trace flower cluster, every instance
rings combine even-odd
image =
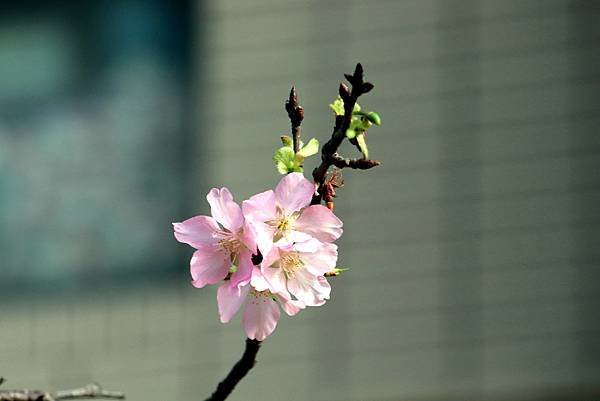
[[[196,249],[190,263],[192,283],[197,288],[222,282],[217,292],[217,302],[221,322],[227,323],[243,305],[243,325],[248,338],[262,341],[274,331],[280,316],[280,306],[288,315],[293,316],[306,307],[323,305],[330,296],[331,288],[324,275],[335,269],[337,260],[337,246],[332,243],[342,235],[342,222],[328,209],[321,205],[310,205],[316,187],[299,172],[293,172],[283,177],[274,190],[269,190],[255,195],[238,205],[227,188],[212,189],[207,196],[212,216],[196,216],[182,222],[173,224],[176,239]]]

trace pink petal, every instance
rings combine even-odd
[[[238,259],[238,263],[236,272],[232,274],[230,282],[232,286],[240,286],[245,285],[249,283],[252,275],[252,271],[254,266],[251,259],[251,252],[247,250],[244,250],[239,253]]]
[[[280,256],[280,248],[276,247],[273,247],[268,253],[264,254],[260,266],[263,269],[271,266],[276,262],[277,262]],[[291,245],[287,245],[286,248],[293,249]]]
[[[322,205],[312,205],[302,211],[302,213],[295,223],[295,229],[309,234],[315,238],[323,242],[333,242],[341,236],[343,222],[338,218],[328,209]]]
[[[311,273],[316,276],[321,276],[328,272],[332,271],[336,266],[338,256],[336,244],[322,243],[318,250],[312,253],[302,253],[301,257],[305,268]]]
[[[220,321],[223,323],[229,322],[244,302],[246,300],[250,287],[248,284],[240,289],[235,286],[233,286],[229,283],[225,283],[218,288],[217,293],[217,297],[218,309],[220,317]]]
[[[264,255],[268,253],[272,250],[274,246],[273,241],[275,230],[271,227],[270,227],[265,224],[259,223],[254,225],[256,234],[255,239],[257,246],[258,250]]]
[[[276,205],[274,192],[270,190],[253,196],[242,203],[242,208],[244,216],[249,224],[251,233],[254,237],[253,239],[257,247],[264,255],[270,251],[273,245],[272,240],[274,235],[275,229],[264,223],[267,221],[273,220],[277,218]]]
[[[280,239],[273,244],[280,248],[293,244],[297,242],[303,242],[312,239],[312,235],[299,231],[294,230],[287,233]]]
[[[276,294],[277,298],[278,298],[283,309],[289,316],[293,316],[300,312],[300,311],[306,307],[306,306],[303,302],[298,300],[294,300],[287,294],[280,293],[282,294]]]
[[[272,189],[264,192],[257,194],[242,202],[242,208],[244,216],[246,219],[254,221],[263,222],[275,219],[277,217],[275,195]]]
[[[211,213],[214,218],[229,231],[234,232],[241,228],[244,221],[243,215],[240,206],[233,201],[233,197],[230,191],[226,188],[218,189],[214,188],[207,194],[207,199],[211,207]]]
[[[330,297],[331,291],[331,287],[327,280],[324,276],[319,276],[318,279],[319,285],[321,289],[322,293],[327,294],[324,298],[323,303],[325,303],[325,299],[329,299]]]
[[[188,244],[195,248],[197,248],[203,245],[211,244],[215,242],[214,233],[220,229],[216,221],[212,217],[206,216],[196,216],[179,223],[173,223],[175,238],[180,242]]]
[[[326,280],[320,280],[305,269],[299,269],[294,272],[294,277],[288,280],[287,287],[290,293],[308,306],[318,306],[323,304],[325,299],[329,299],[331,289]]]
[[[253,267],[251,282],[252,287],[253,287],[258,291],[263,291],[268,290],[269,286],[268,282],[267,282],[262,274],[262,273],[258,267]]]
[[[310,204],[315,188],[314,184],[307,180],[302,173],[290,173],[282,178],[275,189],[275,197],[280,207],[284,209],[287,213],[291,213],[297,211]]]
[[[190,264],[190,271],[193,279],[192,284],[194,287],[201,288],[209,284],[214,284],[224,279],[227,275],[231,266],[230,255],[213,247],[205,246],[201,246],[193,255]]]
[[[277,325],[280,315],[279,305],[268,295],[262,293],[257,296],[250,294],[245,306],[242,319],[245,331],[248,338],[262,341],[273,332]]]
[[[269,284],[269,289],[274,293],[287,292],[287,279],[284,272],[281,268],[275,267],[267,267],[262,269],[263,276]]]
[[[286,251],[296,251],[304,253],[313,253],[318,251],[322,248],[323,244],[322,242],[311,237],[309,239],[304,241],[300,241],[294,244],[290,249],[286,249]]]
[[[258,235],[253,225],[252,225],[246,220],[243,225],[243,229],[237,237],[248,249],[252,251],[252,253],[256,253],[257,249],[257,239]]]

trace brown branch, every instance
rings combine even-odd
[[[341,157],[338,153],[334,153],[331,158],[331,163],[336,167],[341,169],[347,167],[354,169],[359,169],[364,170],[372,168],[380,165],[380,161],[361,158],[353,159],[345,158]]]
[[[93,383],[80,388],[69,390],[63,390],[52,393],[39,390],[4,390],[0,391],[0,401],[54,401],[76,399],[125,399],[124,393],[116,391],[103,390],[98,384]],[[4,381],[1,377],[0,384]]]
[[[245,350],[241,358],[233,367],[224,380],[219,383],[215,392],[205,401],[220,401],[225,400],[237,384],[248,372],[255,364],[256,360],[256,356],[260,348],[261,342],[257,340],[246,339],[246,345]]]
[[[293,143],[293,148],[295,154],[300,150],[300,139],[301,123],[304,117],[304,110],[302,106],[298,104],[298,99],[295,87],[293,85],[290,91],[289,97],[285,104],[285,110],[287,111],[291,124],[291,128]]]
[[[362,95],[371,91],[374,87],[372,83],[364,81],[364,76],[362,64],[358,63],[353,74],[343,74],[351,85],[351,89],[343,83],[340,84],[338,92],[344,103],[344,116],[337,116],[332,135],[328,142],[323,145],[321,153],[321,163],[313,172],[313,179],[317,187],[317,192],[313,197],[311,204],[320,204],[324,198],[331,197],[327,195],[326,176],[328,171],[331,166],[335,166],[341,169],[347,167],[358,169],[369,169],[380,164],[378,161],[365,159],[350,159],[344,158],[337,153],[339,147],[346,136],[346,132],[350,126],[352,119],[352,112],[358,98]],[[333,202],[326,199],[328,207],[333,208]]]
[[[364,82],[362,65],[358,63],[353,75],[344,74],[352,86],[351,90],[344,84],[340,85],[339,92],[344,102],[345,114],[336,118],[335,126],[330,140],[323,146],[321,154],[322,163],[313,172],[313,179],[319,190],[312,200],[311,204],[320,204],[324,198],[328,207],[333,210],[333,199],[335,195],[335,189],[341,186],[342,182],[338,180],[339,173],[335,173],[326,180],[327,171],[332,165],[341,169],[347,167],[358,169],[368,169],[379,165],[379,161],[363,159],[348,159],[342,157],[336,152],[345,138],[345,134],[350,125],[352,117],[352,111],[358,98],[373,89],[373,85],[368,82]],[[246,339],[246,347],[241,359],[235,364],[224,380],[219,383],[216,390],[206,401],[222,401],[226,399],[238,383],[254,367],[256,360],[256,356],[260,348],[261,342],[256,340]],[[295,87],[291,87],[288,99],[284,105],[291,123],[293,149],[296,154],[300,149],[300,138],[301,124],[304,117],[304,109],[298,102],[298,98]],[[252,257],[253,265],[261,264],[262,256],[258,250]],[[340,272],[333,271],[327,276],[337,276]]]

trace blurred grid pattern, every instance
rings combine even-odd
[[[340,190],[336,211],[347,227],[340,245],[340,265],[352,269],[333,283],[333,298],[325,307],[305,311],[293,320],[283,318],[275,334],[264,345],[257,368],[238,387],[231,400],[479,400],[597,399],[600,370],[598,310],[598,221],[600,139],[597,134],[599,81],[598,10],[594,3],[561,0],[537,1],[341,1],[297,2],[228,0],[208,2],[195,8],[198,21],[196,63],[197,135],[190,164],[195,173],[195,212],[207,213],[204,196],[209,187],[227,185],[239,200],[272,186],[278,178],[268,158],[289,125],[282,103],[294,82],[306,111],[303,135],[325,141],[333,124],[326,105],[333,99],[342,72],[348,72],[360,60],[375,88],[360,104],[381,113],[384,126],[370,130],[369,144],[372,155],[384,164],[369,172],[344,171],[346,186]],[[91,380],[125,390],[132,400],[192,400],[207,395],[241,353],[243,337],[239,322],[224,327],[218,323],[213,289],[196,291],[183,281],[168,285],[142,284],[131,290],[79,290],[49,302],[21,302],[2,314],[0,337],[0,373],[9,376],[13,386],[64,387]],[[166,247],[184,252],[177,243]]]
[[[156,230],[156,220],[167,226],[182,206],[181,188],[184,180],[181,149],[185,142],[184,91],[185,76],[181,71],[179,14],[170,11],[164,1],[143,2],[128,0],[112,6],[98,0],[86,7],[77,2],[63,2],[62,8],[38,1],[1,5],[0,50],[2,57],[0,96],[0,190],[0,252],[2,256],[2,289],[9,292],[41,278],[51,286],[85,278],[110,280],[111,275],[129,271],[160,271],[176,257],[172,249],[162,249],[159,245],[171,239],[170,233]],[[182,2],[180,13],[186,11]]]

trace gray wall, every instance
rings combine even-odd
[[[205,191],[213,186],[228,186],[239,200],[273,186],[279,178],[269,158],[289,125],[282,103],[294,82],[306,111],[304,138],[328,139],[332,123],[328,107],[344,71],[349,73],[359,60],[376,88],[360,104],[381,114],[384,126],[371,129],[368,148],[383,166],[367,172],[344,171],[346,186],[340,190],[335,212],[344,220],[345,232],[340,243],[340,265],[351,270],[332,281],[334,295],[325,307],[308,309],[293,319],[283,317],[276,332],[264,343],[256,369],[240,385],[230,400],[331,400],[544,399],[552,393],[562,399],[587,399],[576,391],[599,392],[598,249],[600,187],[597,173],[600,145],[598,134],[598,15],[592,3],[560,1],[323,1],[300,2],[228,0],[211,2],[198,9],[200,49],[197,59],[198,138],[193,168],[197,173],[195,213],[206,213]],[[213,289],[197,290],[184,281],[171,286],[144,285],[132,290],[85,292],[42,303],[32,301],[12,306],[0,316],[0,373],[10,379],[11,387],[65,387],[92,380],[126,391],[132,400],[193,400],[207,395],[242,351],[243,335],[239,321],[224,326],[218,323]],[[165,246],[189,252],[174,242]]]

